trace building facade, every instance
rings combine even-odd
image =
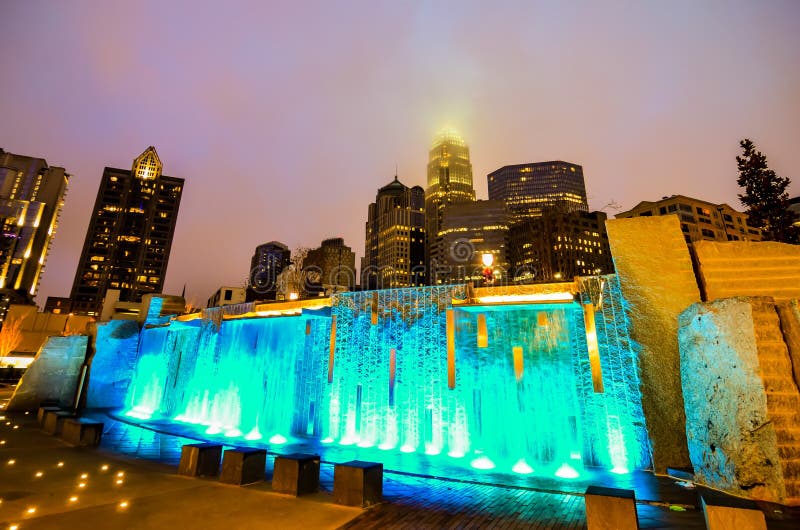
[[[511,282],[520,284],[563,281],[570,280],[577,276],[607,274],[615,272],[605,227],[606,214],[602,212],[588,212],[578,211],[569,213],[553,212],[547,213],[539,217],[526,218],[514,224],[510,231],[509,251],[511,266]]]
[[[793,213],[795,217],[795,221],[792,226],[800,227],[800,196],[793,198],[789,200],[789,210]]]
[[[276,241],[272,241],[257,246],[251,259],[249,281],[246,296],[246,301],[265,300],[276,300],[277,292],[277,282],[279,275],[291,264],[291,252],[286,244]]]
[[[547,212],[553,211],[564,213],[576,211],[588,212],[588,207],[585,184],[582,166],[564,161],[549,161],[505,166],[487,175],[489,200],[502,200],[508,207],[517,222],[525,218],[538,217]]]
[[[99,316],[108,289],[119,290],[119,302],[139,303],[144,295],[162,292],[185,179],[163,175],[161,161],[154,147],[150,146],[134,162],[131,170],[106,167],[102,177],[71,293],[74,313]]]
[[[654,202],[642,201],[630,210],[618,213],[615,217],[620,218],[626,218],[643,216],[674,215],[678,216],[684,236],[687,242],[703,240],[722,241],[760,241],[762,237],[759,229],[748,225],[748,215],[738,211],[726,204],[717,204],[681,195],[673,195]]]
[[[483,275],[485,255],[490,253],[493,273],[491,282],[506,282],[509,266],[507,251],[510,217],[509,211],[503,201],[479,200],[479,201],[448,204],[444,210],[443,222],[438,237],[444,250],[442,262],[438,264],[438,268],[430,271],[435,276],[431,284],[442,284],[472,282],[476,284],[483,284],[491,281]]]
[[[236,287],[222,286],[207,301],[207,308],[227,306],[246,302],[246,289],[243,287]]]
[[[420,186],[408,187],[401,183],[396,176],[393,181],[378,190],[375,202],[369,205],[365,234],[365,254],[361,264],[361,286],[365,289],[383,289],[425,285],[427,280],[425,262],[425,192]]]
[[[343,238],[331,238],[323,241],[318,248],[309,250],[303,262],[303,267],[307,281],[307,290],[309,294],[348,291],[352,290],[356,284],[355,254],[350,247],[345,244]]]
[[[0,237],[0,326],[11,303],[31,303],[37,292],[50,247],[55,236],[70,176],[64,168],[49,166],[45,159],[9,153],[0,148],[0,223],[2,230]]]
[[[425,191],[425,212],[426,222],[425,229],[427,236],[425,263],[431,271],[446,261],[446,251],[438,234],[441,230],[447,205],[475,201],[472,167],[470,160],[469,148],[463,139],[453,130],[444,130],[435,139],[429,153],[429,161],[427,167],[427,187]],[[430,274],[429,280],[433,281],[434,275]]]

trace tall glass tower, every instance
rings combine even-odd
[[[473,185],[473,176],[468,145],[453,129],[445,129],[437,135],[429,152],[429,160],[427,168],[427,186],[425,196],[426,230],[427,237],[426,252],[426,262],[429,267],[428,277],[431,284],[437,284],[436,269],[445,263],[447,249],[443,248],[441,231],[444,217],[444,212],[448,204],[468,202],[475,201],[475,191]]]

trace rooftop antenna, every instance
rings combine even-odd
[[[398,165],[396,162],[395,173],[395,181],[398,181]]]

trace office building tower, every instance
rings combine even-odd
[[[488,192],[490,200],[501,200],[505,202],[516,221],[540,216],[544,213],[553,211],[557,212],[588,211],[587,199],[583,171],[580,165],[559,161],[542,162],[504,166],[488,175]]]
[[[446,261],[446,252],[438,235],[442,227],[445,208],[450,204],[475,201],[472,168],[468,146],[458,134],[449,129],[441,132],[435,139],[429,153],[429,160],[427,168],[427,187],[425,191],[425,208],[427,241],[425,262],[430,271]],[[433,281],[434,275],[430,274],[429,280]]]
[[[70,176],[64,168],[51,166],[44,159],[10,153],[0,149],[0,223],[2,230],[0,237],[0,327],[10,304],[33,303],[46,264],[47,256],[58,226],[59,218]]]
[[[476,285],[505,282],[509,268],[507,250],[510,216],[508,210],[502,201],[481,200],[469,202],[450,204],[445,207],[442,225],[438,235],[443,250],[442,259],[437,268],[430,271],[435,277],[431,284],[440,284],[472,282]],[[486,268],[484,262],[487,254],[491,256],[492,279],[485,278],[483,273]]]
[[[345,245],[343,238],[332,238],[322,241],[320,247],[308,251],[303,263],[303,268],[306,274],[307,291],[311,294],[319,294],[327,292],[339,292],[352,290],[356,283],[355,260],[355,254],[349,246]]]
[[[577,276],[608,274],[614,272],[613,263],[605,227],[606,214],[602,212],[550,212],[538,217],[525,218],[512,226],[509,240],[512,282],[520,284],[565,281],[570,281]]]
[[[703,240],[722,241],[734,241],[739,240],[758,241],[762,239],[760,229],[748,225],[748,215],[738,211],[726,204],[717,204],[681,195],[673,195],[654,202],[642,201],[630,210],[618,213],[615,217],[620,218],[626,218],[642,216],[677,215],[680,221],[682,231],[687,242]]]
[[[378,190],[375,202],[369,205],[366,225],[365,254],[361,264],[361,286],[365,289],[382,289],[426,285],[425,254],[425,192],[420,186],[408,187],[401,183],[396,176],[393,181]]]
[[[185,179],[162,175],[162,163],[154,147],[150,146],[135,159],[131,170],[106,167],[102,177],[72,289],[73,313],[99,316],[108,289],[119,290],[119,303],[139,303],[144,295],[162,292]]]
[[[263,300],[276,301],[278,287],[277,283],[278,277],[291,263],[291,252],[286,244],[276,241],[271,241],[256,247],[250,266],[249,283],[246,295],[247,301]]]

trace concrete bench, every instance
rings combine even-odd
[[[40,406],[37,412],[37,420],[40,426],[44,426],[44,420],[47,412],[52,412],[61,411],[60,407],[56,406]]]
[[[203,476],[215,477],[219,475],[219,471],[222,453],[222,445],[213,443],[198,443],[194,444],[187,444],[182,446],[181,457],[177,473],[181,475],[194,477]]]
[[[295,453],[277,456],[275,460],[272,484],[273,491],[296,496],[318,492],[319,487],[320,457],[315,455]]]
[[[104,426],[103,422],[97,422],[80,418],[64,418],[61,436],[65,441],[74,445],[95,447],[100,444]]]
[[[259,482],[265,480],[266,454],[266,449],[236,448],[224,451],[220,481],[225,483],[238,485],[249,484]]]
[[[350,461],[350,462],[335,464],[334,471],[334,478],[333,499],[335,503],[350,506],[368,506],[382,501],[382,487],[383,465],[378,463],[359,461]]]
[[[767,527],[764,514],[754,502],[743,499],[727,497],[711,494],[702,494],[701,502],[707,529],[712,530],[734,529],[739,530],[766,530]]]
[[[63,425],[66,419],[73,419],[77,417],[74,413],[60,410],[54,411],[47,411],[44,413],[43,428],[46,433],[53,435],[57,435],[61,434]]]
[[[639,530],[635,501],[635,494],[633,490],[589,486],[585,493],[586,522],[588,530]]]

